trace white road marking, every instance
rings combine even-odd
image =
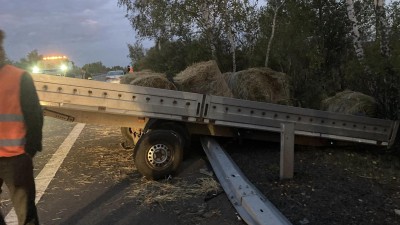
[[[54,177],[60,166],[72,147],[76,140],[79,136],[86,124],[78,123],[73,129],[64,141],[53,155],[52,157],[44,167],[35,179],[36,187],[36,196],[35,203],[37,204],[45,192],[49,184]],[[8,225],[18,225],[18,220],[14,208],[7,214],[5,220]]]

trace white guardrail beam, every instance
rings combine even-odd
[[[260,191],[251,184],[238,167],[231,159],[214,139],[209,137],[202,137],[201,142],[204,150],[220,183],[232,204],[245,222],[250,225],[291,225],[290,221],[270,202],[266,199]]]

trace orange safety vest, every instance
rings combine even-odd
[[[20,83],[24,71],[13,66],[5,65],[0,70],[0,157],[10,157],[20,155],[25,153],[24,147],[25,143],[26,128],[20,102]]]

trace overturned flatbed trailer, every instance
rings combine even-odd
[[[291,178],[293,147],[295,143],[306,144],[315,144],[322,140],[329,141],[335,140],[389,147],[394,143],[399,125],[399,121],[394,121],[315,110],[296,107],[193,93],[121,84],[115,84],[89,80],[34,74],[33,78],[45,115],[68,121],[107,125],[119,127],[129,127],[131,138],[135,141],[134,159],[139,171],[148,178],[155,179],[164,177],[177,169],[181,162],[184,148],[190,141],[191,135],[201,135],[254,138],[262,140],[269,140],[274,137],[281,141],[282,150],[281,171],[283,178]]]

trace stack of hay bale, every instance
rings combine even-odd
[[[289,95],[289,87],[286,74],[274,71],[268,68],[249,68],[249,69],[241,71],[234,73],[225,73],[224,77],[235,98],[272,103],[287,104],[289,103],[290,96]]]
[[[152,72],[150,71],[145,71],[141,72],[137,72],[129,74],[126,75],[122,77],[121,82],[123,84],[128,84],[140,86],[157,88],[171,90],[177,90],[176,86],[170,81],[167,78],[165,74]]]
[[[152,71],[141,71],[126,75],[121,79],[121,83],[142,86],[190,92],[236,98],[255,101],[283,104],[288,104],[290,98],[287,78],[286,74],[274,71],[268,68],[252,68],[234,73],[228,73],[222,74],[216,62],[212,59],[211,61],[201,62],[191,65],[179,73],[174,77],[172,82],[167,79],[165,74],[150,72]]]
[[[321,109],[326,111],[342,113],[354,115],[373,117],[376,117],[378,108],[375,99],[372,97],[359,92],[349,91],[351,90],[347,90],[342,92],[336,93],[336,95],[323,100],[321,105]]]
[[[183,71],[178,74],[174,77],[174,81],[178,87],[179,90],[184,91],[197,93],[214,95],[226,97],[233,97],[232,93],[225,81],[223,76],[215,60],[210,61],[197,63],[187,68]]]

